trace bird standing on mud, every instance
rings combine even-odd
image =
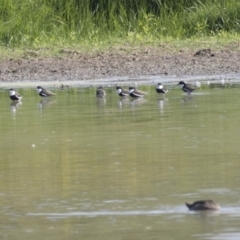
[[[139,90],[136,90],[135,87],[129,87],[129,95],[134,98],[144,97],[146,94],[147,93]]]
[[[164,89],[163,85],[161,83],[158,83],[157,87],[156,85],[156,92],[159,94],[164,94],[168,92],[168,90]]]
[[[117,92],[120,97],[124,97],[129,95],[129,91],[127,90],[122,89],[121,87],[117,86],[116,89]]]
[[[190,84],[186,84],[184,81],[180,81],[177,85],[181,85],[182,86],[182,90],[187,93],[190,94],[197,89]]]
[[[190,209],[189,210],[195,211],[208,210],[219,210],[220,208],[220,207],[217,203],[212,200],[199,200],[201,201],[197,201],[191,204],[187,203],[186,202],[186,206]]]
[[[39,95],[39,96],[43,97],[47,97],[54,96],[57,94],[51,92],[51,91],[48,90],[40,86],[39,85],[36,89]]]
[[[99,86],[96,91],[96,95],[98,98],[102,98],[106,96],[106,92],[104,90],[102,86]]]
[[[11,88],[10,90],[9,88],[9,96],[12,101],[20,101],[22,98],[22,96],[15,91],[15,90]]]

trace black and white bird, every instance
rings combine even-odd
[[[96,91],[96,96],[99,98],[104,98],[106,96],[106,92],[104,90],[102,86],[99,86]]]
[[[117,92],[120,97],[124,97],[129,95],[129,91],[127,90],[122,89],[120,86],[117,86],[116,89]]]
[[[39,85],[36,89],[39,95],[39,96],[44,97],[50,97],[55,95],[57,94],[53,93],[50,91],[40,86]]]
[[[147,93],[139,90],[135,90],[137,89],[134,87],[129,87],[129,95],[134,98],[144,97],[146,94]]]
[[[187,84],[183,81],[181,81],[177,84],[180,85],[181,85],[183,91],[189,94],[190,94],[197,89],[190,84]]]
[[[22,96],[15,91],[15,90],[11,88],[10,90],[9,88],[9,96],[12,101],[20,101],[22,98]]]
[[[212,200],[199,200],[201,201],[197,201],[191,204],[187,203],[186,202],[186,206],[190,209],[189,210],[195,211],[208,210],[219,210],[220,208],[220,207],[217,203]]]
[[[158,83],[156,87],[156,92],[159,94],[164,94],[168,92],[168,90],[164,89],[163,85],[160,83]]]

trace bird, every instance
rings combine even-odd
[[[68,89],[70,88],[69,85],[67,85],[61,84],[60,87],[61,90]]]
[[[168,92],[168,90],[164,89],[163,85],[160,83],[158,83],[156,87],[156,92],[159,94],[164,94]]]
[[[192,204],[186,203],[186,205],[189,209],[190,210],[194,211],[209,210],[219,210],[220,208],[220,207],[217,203],[212,200],[199,200],[201,201],[196,201],[193,203]]]
[[[104,90],[102,86],[99,86],[96,91],[96,95],[98,98],[102,98],[106,96],[106,92]]]
[[[182,86],[182,90],[187,93],[190,94],[196,89],[192,86],[193,85],[187,84],[183,81],[181,81],[177,84]]]
[[[11,88],[10,90],[9,88],[9,96],[12,101],[20,101],[22,98],[22,96],[15,91],[15,90]]]
[[[134,89],[136,88],[134,87],[129,87],[129,95],[134,98],[144,97],[144,96],[146,93],[142,91]]]
[[[36,89],[39,95],[39,96],[44,97],[48,97],[56,95],[57,94],[53,93],[50,91],[40,86],[39,85]]]
[[[117,92],[120,97],[124,97],[129,95],[129,91],[127,90],[122,89],[120,86],[117,86],[116,89]]]

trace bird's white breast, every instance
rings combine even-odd
[[[13,90],[9,91],[10,96],[13,96],[17,93]]]
[[[122,91],[122,89],[117,89],[117,93],[120,94]]]
[[[39,93],[43,90],[38,88],[36,89],[38,93]]]
[[[129,93],[132,93],[134,90],[135,89],[131,89],[130,88]]]

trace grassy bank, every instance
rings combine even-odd
[[[0,4],[0,43],[2,47],[18,47],[36,48],[44,46],[87,46],[90,48],[102,46],[117,45],[125,43],[131,44],[169,42],[177,40],[195,39],[210,37],[217,39],[231,39],[233,36],[237,38],[240,31],[240,4],[239,0],[204,0],[200,1],[180,0],[120,0],[70,0],[66,1],[60,0],[2,0]]]

